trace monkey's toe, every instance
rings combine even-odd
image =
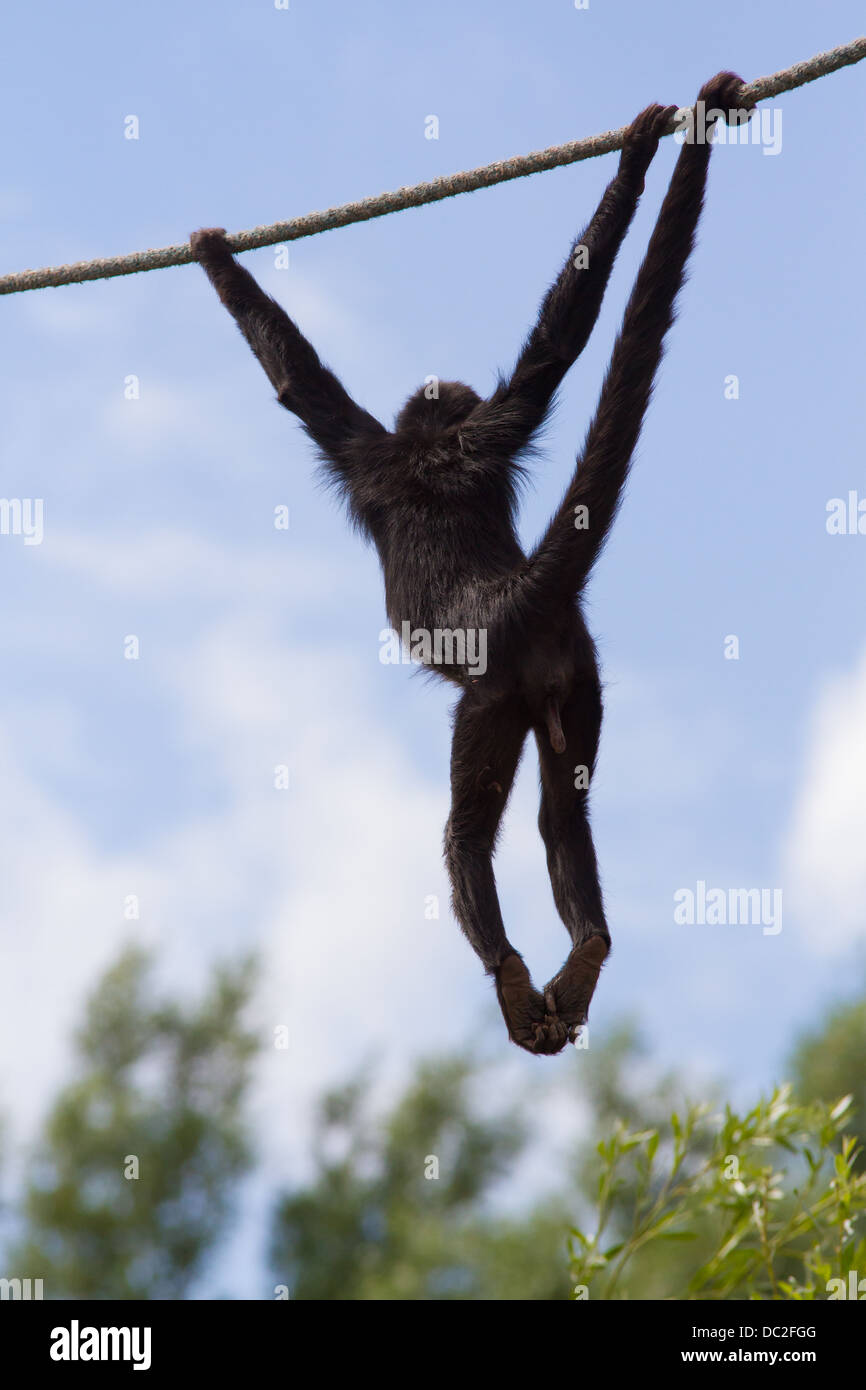
[[[557,1017],[565,1030],[568,1040],[573,1042],[580,1028],[587,1021],[589,1005],[594,993],[602,966],[609,952],[609,946],[601,936],[592,936],[585,942],[573,949],[562,969],[545,988],[544,995],[548,1010]]]
[[[521,957],[515,953],[507,957],[496,973],[496,985],[500,1006],[511,1040],[524,1049],[536,1055],[552,1055],[562,1050],[568,1040],[566,1025],[554,1014],[550,1012],[543,997],[532,985],[529,973]]]
[[[515,1039],[521,1046],[537,1055],[554,1055],[562,1051],[569,1039],[568,1031],[563,1021],[555,1015],[546,1014],[543,1022],[534,1024],[534,1036],[529,1043]]]
[[[512,1042],[535,1055],[554,1055],[562,1051],[569,1040],[568,1031],[564,1023],[556,1015],[545,1012],[540,1022],[537,1018],[524,1021],[514,1021],[509,1026],[509,1032]]]

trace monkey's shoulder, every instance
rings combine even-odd
[[[384,494],[402,502],[409,500],[421,506],[435,506],[443,503],[451,505],[455,499],[462,498],[468,503],[474,499],[486,501],[502,492],[501,468],[498,473],[494,461],[463,454],[455,438],[442,441],[398,443],[383,457],[384,466],[379,476],[379,483]]]

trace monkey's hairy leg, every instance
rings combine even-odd
[[[587,1018],[588,1009],[610,941],[599,880],[597,862],[589,824],[586,786],[575,787],[575,771],[585,769],[588,778],[594,766],[601,720],[601,697],[594,682],[576,687],[562,706],[561,719],[566,751],[554,753],[546,728],[536,728],[542,787],[539,827],[546,847],[548,868],[557,909],[575,945],[561,971],[545,986],[544,995],[548,1011],[559,1019],[570,1041]]]
[[[451,765],[452,806],[445,836],[445,855],[452,887],[453,911],[463,931],[488,972],[495,976],[498,1000],[512,1041],[532,1052],[558,1052],[566,1041],[565,1030],[550,1016],[542,995],[533,988],[526,967],[505,934],[496,889],[492,860],[497,832],[509,795],[528,728],[528,714],[518,701],[489,702],[472,691],[463,694],[455,710]]]

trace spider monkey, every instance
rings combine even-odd
[[[512,372],[485,401],[462,382],[442,381],[437,395],[422,387],[405,402],[390,432],[352,399],[279,305],[235,262],[223,229],[195,231],[190,247],[270,379],[280,404],[298,416],[346,501],[352,521],[376,546],[384,573],[387,612],[395,629],[486,631],[488,660],[483,677],[456,659],[434,668],[462,690],[455,709],[451,766],[452,806],[444,835],[455,917],[494,982],[510,1039],[533,1054],[556,1054],[582,1027],[610,942],[588,816],[588,790],[576,785],[575,766],[594,771],[602,714],[598,654],[581,612],[580,599],[618,508],[701,214],[711,148],[706,128],[683,145],[615,344],[598,405],[567,492],[539,544],[526,556],[515,534],[515,511],[523,457],[548,414],[555,393],[590,337],[616,256],[643,192],[646,172],[676,108],[653,104],[634,119],[624,139],[618,170],[567,262],[549,292]],[[540,826],[556,907],[571,936],[572,949],[561,970],[540,993],[503,927],[492,865],[496,837],[528,731],[537,742],[541,780]],[[701,88],[707,122],[738,111],[743,79],[724,71]]]

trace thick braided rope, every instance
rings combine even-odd
[[[623,128],[439,178],[319,212],[229,235],[227,241],[238,253],[304,237],[404,210],[615,151],[621,148],[627,128]],[[0,277],[0,295],[117,276],[190,263],[193,259],[188,242],[124,255],[14,273]],[[746,85],[741,99],[748,105],[774,97],[866,58],[866,36]],[[667,134],[675,130],[677,117],[671,119]]]

